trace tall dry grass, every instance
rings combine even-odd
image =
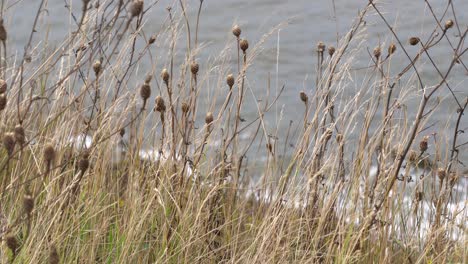
[[[0,162],[0,237],[3,242],[0,258],[2,263],[380,263],[460,263],[466,261],[466,185],[463,172],[466,168],[459,157],[467,145],[458,138],[466,124],[464,116],[468,100],[449,80],[455,67],[467,71],[465,62],[467,26],[457,20],[455,3],[448,1],[445,12],[439,16],[433,13],[433,27],[425,38],[400,36],[389,23],[379,3],[369,2],[358,15],[348,32],[335,46],[319,42],[316,48],[317,69],[314,87],[298,94],[294,107],[301,107],[304,113],[281,133],[268,117],[281,101],[286,85],[276,92],[269,86],[260,94],[255,94],[249,86],[250,67],[261,52],[263,42],[281,27],[274,28],[256,43],[245,40],[240,26],[233,26],[233,35],[225,49],[212,61],[198,56],[205,46],[197,40],[204,1],[199,1],[196,23],[187,16],[187,3],[181,0],[168,10],[163,26],[156,32],[144,32],[148,10],[162,8],[157,1],[82,1],[81,13],[74,14],[75,24],[57,47],[51,50],[46,37],[35,32],[48,2],[41,0],[24,53],[16,56],[8,41],[12,26],[3,19],[0,28],[1,51],[0,110],[2,147]],[[437,96],[445,96],[457,109],[446,128],[454,135],[446,138],[425,132],[433,115],[441,106]],[[390,41],[368,48],[365,21],[369,15],[387,25]],[[431,50],[440,46],[446,47],[446,61],[437,62],[432,59]],[[358,52],[367,50],[368,67],[357,69]],[[351,97],[345,91],[354,87],[353,75],[356,70],[363,76]],[[437,78],[428,80],[420,73],[424,63]],[[395,71],[392,58],[402,54],[401,68]],[[257,116],[244,117],[245,107],[254,107]],[[176,54],[181,48],[186,50],[181,61]],[[149,60],[151,68],[142,68]]]

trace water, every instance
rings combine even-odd
[[[254,99],[264,99],[267,81],[271,77],[271,87],[273,95],[284,84],[286,88],[277,107],[267,116],[266,125],[268,131],[274,133],[277,123],[281,122],[280,127],[285,128],[290,120],[294,120],[303,115],[303,109],[299,105],[298,93],[302,90],[310,92],[315,89],[316,43],[321,40],[328,45],[332,44],[336,46],[337,38],[343,36],[349,29],[359,10],[363,10],[365,1],[350,0],[322,1],[298,0],[292,1],[270,0],[225,0],[221,1],[205,0],[201,14],[199,40],[204,47],[198,55],[201,68],[212,62],[233,39],[230,30],[233,24],[239,24],[242,28],[242,37],[248,39],[252,47],[261,40],[262,35],[281,23],[287,23],[278,31],[273,33],[263,45],[263,50],[247,73],[248,87],[256,97],[247,98],[251,102],[245,104],[243,116],[248,120],[258,114]],[[397,0],[386,1],[379,6],[390,23],[396,30],[400,38],[405,41],[411,36],[418,36],[425,39],[434,26],[434,21],[424,1],[413,1]],[[38,28],[38,35],[48,34],[49,45],[57,45],[68,33],[69,28],[76,28],[75,23],[66,5],[70,6],[76,17],[80,17],[81,0],[50,0],[46,2],[47,11],[41,18],[41,23],[46,25]],[[7,1],[7,6],[12,5],[5,18],[9,33],[9,45],[14,48],[17,55],[21,57],[24,46],[28,38],[39,0]],[[426,136],[436,131],[441,137],[452,134],[456,108],[454,101],[448,94],[447,88],[443,88],[442,101],[438,111],[432,116],[435,124],[424,132]],[[148,34],[158,32],[167,21],[166,7],[172,6],[175,13],[179,12],[178,1],[161,0],[147,13],[144,31]],[[394,39],[379,17],[373,15],[366,18],[367,29],[364,46],[372,50],[379,43],[387,43]],[[451,75],[450,84],[460,100],[464,100],[468,93],[466,86],[467,73],[461,66],[457,66]],[[449,46],[445,40],[440,46],[431,50],[431,55],[443,71],[446,67],[449,60],[447,50]],[[421,65],[421,74],[428,84],[434,84],[439,78],[429,64]],[[193,32],[199,1],[187,1],[188,16]],[[399,49],[392,63],[393,75],[408,61]],[[352,96],[366,72],[354,72],[356,80],[346,91],[344,96]],[[210,107],[214,96],[218,92],[211,82],[205,95],[201,98]],[[464,12],[457,12],[457,19],[461,27],[466,27],[468,20],[468,14]],[[445,1],[430,1],[436,13],[441,14],[445,7]],[[358,55],[356,68],[370,64],[365,52]],[[160,60],[157,64],[157,72],[168,62],[165,49],[159,56]],[[142,76],[148,72],[149,62],[144,61],[134,76]],[[468,1],[456,0],[454,4],[458,10],[468,10]],[[177,47],[176,64],[182,60],[185,47],[183,44]],[[460,160],[468,165],[468,156],[465,148],[460,153]],[[418,100],[408,100],[408,109],[417,109]],[[464,133],[457,139],[460,143],[468,141],[468,133]],[[462,121],[461,129],[468,129],[468,120],[465,116]],[[455,41],[455,31],[451,30],[448,37]],[[180,35],[180,44],[185,42],[185,35]],[[454,18],[450,9],[446,18]],[[231,61],[232,71],[235,71],[235,62]],[[414,116],[415,112],[409,112],[409,117]],[[152,1],[145,0],[146,7]],[[109,1],[101,1],[102,7]],[[417,50],[409,48],[410,53]]]

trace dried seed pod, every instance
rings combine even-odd
[[[393,43],[389,45],[388,50],[388,55],[392,55],[396,50],[397,46],[396,48],[396,45]]]
[[[428,137],[426,136],[420,141],[419,146],[419,148],[421,152],[425,152],[428,148]]]
[[[60,260],[58,252],[54,244],[50,247],[49,254],[49,264],[59,264]]]
[[[166,85],[168,85],[169,80],[170,76],[168,70],[164,68],[161,73],[161,76]]]
[[[381,50],[380,46],[378,46],[374,48],[373,53],[376,59],[379,59],[381,55]]]
[[[7,40],[7,33],[4,25],[4,21],[2,17],[0,20],[0,41],[4,42],[5,41]]]
[[[409,40],[410,45],[414,46],[418,44],[420,40],[418,37],[411,37]]]
[[[327,141],[331,139],[333,132],[333,130],[329,128],[327,128],[325,132],[325,140],[327,140]]]
[[[242,39],[240,42],[240,44],[239,44],[242,51],[245,53],[248,48],[249,48],[249,44],[247,40],[246,39]]]
[[[21,145],[23,145],[25,142],[25,132],[23,127],[21,127],[23,126],[19,124],[15,126],[14,132],[15,140]]]
[[[334,56],[332,55],[334,54],[336,50],[335,47],[331,46],[329,47],[328,48],[328,53],[330,56]]]
[[[340,143],[343,141],[343,135],[341,134],[337,134],[336,139],[337,142]]]
[[[240,27],[238,25],[234,25],[236,26],[233,26],[232,31],[233,35],[237,37],[238,38],[240,37],[241,33],[242,32]]]
[[[89,167],[89,154],[88,152],[84,152],[82,156],[78,163],[78,168],[83,174]]]
[[[143,81],[147,84],[149,84],[151,81],[153,76],[151,75],[153,74],[147,74],[145,78],[145,81]]]
[[[213,114],[212,112],[208,112],[205,117],[205,123],[209,125],[210,124],[212,123],[214,119]]]
[[[7,90],[7,82],[5,80],[1,79],[0,80],[0,94],[3,93],[5,93]]]
[[[56,153],[54,148],[52,144],[47,144],[43,152],[44,160],[49,163],[52,162],[55,158]]]
[[[144,4],[143,0],[134,0],[131,4],[130,9],[130,13],[132,17],[135,17],[140,15],[143,10],[143,6]]]
[[[418,157],[418,155],[416,151],[412,150],[411,150],[408,155],[408,159],[409,161],[414,163],[415,162],[417,161]]]
[[[446,30],[452,28],[454,24],[453,20],[450,19],[446,21],[445,24],[445,28]]]
[[[189,106],[187,102],[183,102],[181,106],[181,109],[184,114],[188,113],[189,109]]]
[[[12,133],[5,133],[3,137],[3,144],[5,148],[6,149],[9,156],[12,155],[15,147],[15,141],[14,134]]]
[[[13,252],[13,255],[16,255],[17,251],[19,247],[19,245],[16,236],[12,235],[7,235],[5,239],[7,247]]]
[[[119,132],[119,133],[122,138],[125,134],[125,128],[121,128]]]
[[[102,69],[102,66],[100,61],[98,60],[96,60],[93,65],[93,69],[96,76],[98,76],[100,73]]]
[[[5,94],[0,94],[0,111],[4,110],[7,104],[7,98]]]
[[[326,47],[324,43],[321,41],[317,44],[317,51],[320,52],[324,52]]]
[[[415,194],[415,200],[418,202],[422,201],[423,197],[423,192],[419,191],[418,190]]]
[[[437,172],[437,175],[441,182],[442,181],[443,181],[446,176],[446,172],[444,168],[439,168]]]
[[[301,91],[300,94],[300,98],[302,102],[306,103],[308,102],[308,98],[307,94],[303,91]]]
[[[140,94],[141,98],[145,101],[151,96],[151,88],[149,84],[145,82],[141,87],[140,90]]]
[[[197,74],[199,70],[199,64],[195,62],[192,62],[190,69],[191,69],[191,73],[194,75],[198,75]]]
[[[231,74],[229,74],[226,79],[226,82],[230,89],[232,89],[233,86],[235,82],[235,79],[233,75]]]
[[[25,214],[30,215],[34,208],[34,199],[31,195],[27,194],[23,196],[23,209]]]
[[[161,96],[157,96],[155,99],[155,110],[159,112],[165,112],[166,108],[164,100]]]
[[[153,35],[149,38],[148,43],[150,45],[152,44],[155,43],[156,39],[156,36]]]

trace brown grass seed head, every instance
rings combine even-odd
[[[159,112],[165,112],[166,108],[164,100],[161,96],[157,96],[155,99],[155,110]]]
[[[2,93],[1,95],[0,93],[0,111],[4,110],[7,104],[7,99],[6,95]]]
[[[48,162],[52,162],[55,158],[56,153],[53,145],[51,144],[47,144],[43,152],[44,160]]]
[[[334,54],[336,50],[335,47],[331,46],[329,46],[328,49],[328,53],[330,56],[334,56],[332,55]]]
[[[214,119],[213,114],[212,112],[208,112],[205,117],[205,123],[208,125],[212,123]]]
[[[421,152],[425,152],[428,148],[428,137],[426,136],[420,141],[419,146],[419,148]]]
[[[444,168],[439,168],[437,172],[437,175],[440,180],[443,181],[446,176],[446,172]]]
[[[395,44],[393,43],[389,45],[388,50],[388,55],[392,55],[396,50],[397,48]]]
[[[240,27],[238,25],[234,25],[236,26],[233,26],[232,31],[233,35],[237,37],[238,39],[240,36],[242,31]]]
[[[151,89],[150,85],[146,82],[143,84],[142,85],[140,89],[140,95],[144,102],[145,101],[151,96]]]
[[[96,76],[99,76],[100,72],[101,74],[102,67],[101,62],[98,60],[96,60],[93,65],[93,69]]]
[[[445,24],[445,28],[446,30],[452,28],[454,24],[453,20],[450,19],[446,21]]]
[[[380,46],[376,46],[378,47],[375,47],[373,51],[373,55],[374,55],[376,59],[379,59],[381,55],[381,50]]]
[[[0,20],[0,41],[6,41],[7,39],[7,33],[4,25],[4,21],[2,17]]]
[[[181,106],[181,109],[184,114],[188,113],[189,109],[189,106],[187,102],[183,102]]]
[[[5,148],[7,151],[8,155],[12,155],[13,152],[15,147],[16,142],[15,141],[14,134],[12,133],[5,133],[3,137],[3,144]]]
[[[229,74],[226,79],[226,82],[230,89],[232,89],[233,86],[235,82],[235,78],[234,78],[233,74]]]
[[[89,154],[86,150],[82,155],[82,156],[78,163],[78,169],[83,173],[88,169],[89,165]]]
[[[198,75],[197,74],[199,70],[199,64],[195,62],[192,62],[190,69],[191,69],[191,73],[194,75]]]
[[[325,51],[326,46],[321,40],[317,45],[317,51],[321,53]]]
[[[307,94],[303,91],[301,91],[300,94],[300,98],[302,102],[307,103],[308,99],[308,98]]]
[[[25,142],[25,132],[23,126],[19,124],[17,125],[16,125],[14,130],[15,140],[21,145],[23,145]]]
[[[165,83],[167,86],[169,81],[170,76],[168,70],[165,68],[164,68],[161,73],[161,77]]]
[[[411,37],[409,40],[410,45],[414,46],[418,44],[420,40],[418,37]]]

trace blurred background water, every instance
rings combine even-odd
[[[278,24],[288,22],[280,31],[274,33],[263,45],[263,51],[257,58],[247,74],[249,89],[260,99],[264,96],[268,78],[271,78],[273,93],[284,84],[286,88],[278,104],[266,120],[266,127],[272,134],[280,120],[280,133],[283,137],[290,120],[296,122],[304,113],[298,94],[302,90],[312,93],[315,88],[316,64],[316,46],[319,41],[336,46],[337,40],[349,30],[359,10],[363,9],[368,1],[348,0],[296,0],[292,1],[274,0],[204,0],[200,23],[199,42],[205,46],[198,55],[202,71],[208,60],[217,57],[229,42],[233,41],[231,27],[238,23],[242,29],[242,37],[248,39],[252,47],[260,40],[262,36]],[[424,1],[388,0],[378,4],[388,20],[396,30],[399,37],[405,41],[412,36],[418,36],[424,39],[434,28],[434,19]],[[70,7],[76,17],[80,18],[81,0],[47,0],[46,11],[41,21],[46,25],[39,28],[38,35],[48,34],[49,45],[56,45],[66,37],[71,28],[77,28],[68,7]],[[20,58],[29,35],[40,0],[5,1],[10,10],[7,12],[6,21],[9,37],[10,53],[16,53]],[[424,131],[424,136],[436,132],[442,137],[453,134],[453,128],[457,106],[445,87],[440,95],[442,101],[438,111],[433,114],[434,125]],[[144,5],[155,4],[145,19],[144,31],[148,34],[158,32],[167,20],[167,7],[172,6],[175,12],[180,12],[178,1],[170,0],[151,1],[146,0]],[[371,15],[366,18],[366,40],[364,44],[370,51],[380,43],[388,43],[394,39],[380,18],[375,15]],[[459,100],[463,101],[468,94],[466,83],[468,72],[458,64],[451,74],[450,83]],[[439,46],[431,50],[431,55],[442,70],[446,69],[451,58],[447,41],[443,40]],[[453,0],[460,28],[465,28],[468,22],[468,0]],[[431,64],[421,65],[421,74],[428,85],[435,84],[439,79]],[[187,11],[193,30],[199,5],[199,0],[188,0]],[[255,99],[251,98],[251,103],[245,104],[242,115],[247,121],[257,115]],[[393,75],[408,62],[402,52],[397,52],[392,62]],[[359,87],[359,81],[365,72],[355,71],[356,82],[346,88],[345,95],[351,96]],[[440,14],[444,11],[447,1],[430,1],[435,13]],[[363,52],[355,61],[357,68],[369,65],[369,56]],[[179,55],[177,63],[183,60],[185,34],[181,34],[177,50]],[[409,118],[413,117],[416,111],[418,100],[408,100]],[[148,71],[150,63],[143,60],[137,75],[144,76]],[[460,153],[460,161],[468,164],[467,151],[464,147]],[[461,130],[468,130],[468,118],[463,116]],[[462,143],[468,141],[468,132],[460,135],[458,142]],[[206,95],[201,98],[207,105],[211,105],[212,96]],[[456,29],[447,33],[452,40],[456,40]],[[167,57],[162,62],[158,62],[158,73],[167,61]],[[453,18],[453,11],[449,9],[445,19]],[[211,86],[207,93],[216,93]],[[409,51],[415,53],[417,49],[409,47]],[[103,7],[109,1],[100,1]],[[231,66],[235,70],[235,61]]]

